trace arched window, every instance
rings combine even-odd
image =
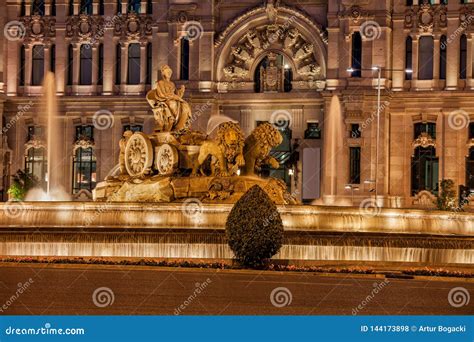
[[[51,0],[50,10],[51,16],[56,16],[56,0]]]
[[[91,0],[81,0],[80,4],[80,8],[79,12],[85,14],[91,15],[93,12],[93,1]]]
[[[141,1],[142,0],[128,0],[127,11],[129,13],[131,12],[140,13]]]
[[[53,44],[50,49],[50,71],[54,73],[55,73],[56,69],[55,70],[56,64],[56,46]]]
[[[128,50],[128,75],[127,79],[129,84],[140,84],[140,75],[141,71],[140,64],[140,44],[134,43],[129,45]]]
[[[181,39],[180,60],[180,79],[183,80],[189,80],[189,40],[185,38]]]
[[[83,85],[91,85],[92,83],[92,50],[91,46],[87,44],[82,44],[80,50],[80,84]]]
[[[73,193],[77,193],[81,190],[86,190],[91,191],[95,188],[96,182],[96,158],[92,147],[77,147],[77,144],[74,152],[73,163]],[[85,125],[85,126],[76,126],[76,141],[84,140],[89,142],[93,141],[93,126]]]
[[[419,52],[418,75],[418,79],[423,80],[429,80],[433,79],[433,51],[434,45],[432,36],[422,36],[419,40]]]
[[[151,84],[152,80],[152,44],[153,43],[149,42],[146,49],[147,54],[146,73],[146,84]]]
[[[20,50],[20,61],[19,80],[19,84],[20,86],[24,86],[25,84],[25,61],[26,63],[25,56],[25,46],[23,45],[21,45]]]
[[[255,69],[254,80],[255,88],[255,92],[259,93],[262,92],[290,92],[292,89],[293,72],[289,62],[283,54],[278,54],[271,52],[261,60]]]
[[[439,77],[441,79],[446,79],[446,75],[447,55],[447,40],[445,35],[442,35],[440,39],[440,50]]]
[[[67,85],[72,85],[73,83],[73,47],[71,43],[68,47],[67,58]]]
[[[409,35],[406,39],[405,56],[405,69],[408,70],[412,70],[413,68],[412,59],[413,61],[413,48],[412,39]],[[411,80],[412,78],[412,72],[405,72],[405,79],[407,80]]]
[[[438,171],[439,167],[438,160],[436,156],[436,149],[432,146],[424,147],[418,146],[415,150],[411,163],[412,177],[411,191],[413,196],[421,190],[426,190],[436,194],[438,193],[439,175]]]
[[[465,34],[463,34],[460,38],[460,61],[459,68],[460,66],[459,74],[459,78],[462,79],[466,79],[467,59],[467,38]]]
[[[40,184],[44,186],[46,182],[47,166],[47,155],[44,147],[31,147],[26,151],[25,162],[25,173],[32,176],[38,180]]]
[[[33,47],[32,54],[32,77],[31,84],[36,86],[37,85],[41,85],[44,75],[44,46],[42,45],[36,45]]]
[[[466,185],[472,193],[474,190],[474,147],[469,148],[469,153],[466,159]]]
[[[98,68],[97,83],[98,85],[102,85],[103,84],[104,70],[104,53],[103,44],[99,44],[98,51]]]
[[[121,83],[121,53],[122,51],[120,43],[116,45],[116,50],[115,69],[115,83],[116,85],[120,85]]]
[[[31,5],[31,13],[33,14],[37,14],[42,16],[45,15],[45,1],[43,0],[32,0]]]
[[[352,73],[352,77],[361,77],[362,57],[362,40],[361,36],[359,32],[354,32],[352,35],[352,44],[351,63],[351,67],[354,69]]]

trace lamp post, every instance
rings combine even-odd
[[[364,71],[369,70],[377,72],[377,109],[376,114],[377,118],[376,147],[375,175],[374,184],[375,182],[375,202],[377,206],[378,194],[378,186],[379,152],[380,130],[380,122],[381,100],[381,75],[382,69],[386,71],[403,71],[406,73],[413,73],[412,69],[399,69],[383,68],[379,66],[374,66],[370,69],[366,68],[360,68],[356,69],[351,67],[347,69],[347,72],[353,73],[355,71]]]

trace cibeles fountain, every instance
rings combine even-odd
[[[225,221],[233,205],[252,185],[259,185],[277,205],[284,224],[285,234],[283,247],[274,258],[297,262],[342,261],[409,262],[435,265],[448,264],[474,264],[474,222],[472,214],[406,209],[394,209],[300,205],[287,190],[284,183],[276,179],[258,177],[259,170],[265,165],[278,166],[270,154],[271,149],[281,143],[282,138],[278,130],[270,124],[261,124],[246,138],[237,122],[220,115],[211,118],[206,132],[193,131],[191,127],[194,119],[191,108],[184,98],[185,87],[177,89],[171,80],[172,74],[170,67],[162,66],[162,78],[147,95],[155,120],[155,128],[151,134],[125,132],[120,142],[119,164],[116,170],[96,186],[93,202],[54,202],[47,197],[35,202],[9,202],[0,204],[0,256],[59,257],[173,258],[188,259],[231,259],[233,255],[226,242]],[[335,151],[339,137],[327,137],[335,139],[329,145]],[[48,117],[55,118],[54,106],[46,106],[50,112]],[[340,120],[340,111],[328,121]]]
[[[147,100],[151,106],[155,121],[155,128],[152,134],[125,132],[120,143],[120,174],[108,177],[104,182],[99,183],[94,191],[94,200],[114,202],[170,202],[189,199],[197,199],[204,203],[234,203],[251,187],[256,184],[263,188],[273,201],[278,204],[296,204],[295,199],[287,192],[285,183],[279,179],[258,177],[257,172],[265,165],[278,166],[278,162],[270,155],[271,149],[281,144],[283,139],[278,129],[268,123],[258,126],[246,139],[238,123],[224,116],[218,116],[210,119],[206,133],[190,130],[193,119],[190,105],[183,99],[184,87],[177,89],[171,79],[172,72],[169,66],[165,65],[160,69],[163,79],[157,82],[156,87],[147,93]]]

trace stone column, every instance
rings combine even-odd
[[[144,85],[146,84],[147,58],[147,47],[148,41],[144,41],[140,43],[140,84]]]
[[[249,135],[253,127],[251,109],[249,108],[241,108],[240,111],[240,124],[245,136]]]
[[[467,59],[466,68],[467,68],[466,73],[466,79],[468,85],[471,81],[473,77],[473,61],[474,63],[473,56],[473,42],[474,42],[472,33],[468,33],[470,34],[466,34],[467,40],[467,56],[466,61]]]
[[[19,55],[21,44],[15,41],[11,41],[7,40],[6,44],[7,52],[6,57],[7,61],[6,65],[8,65],[4,71],[4,75],[6,74],[6,77],[4,76],[4,80],[6,80],[7,90],[7,95],[12,96],[17,95],[18,83],[19,72],[25,72],[25,77],[26,75],[25,71],[20,71],[19,60]],[[25,61],[27,51],[25,48]],[[26,76],[24,81],[26,82]]]
[[[114,82],[115,64],[115,56],[116,46],[113,37],[113,32],[114,28],[113,23],[109,25],[105,26],[104,32],[103,43],[104,58],[103,73],[103,80],[102,91],[103,95],[112,95],[113,93]],[[115,18],[116,12],[115,8],[116,0],[104,0],[104,12],[105,16],[111,18]]]
[[[293,139],[298,138],[302,139],[304,134],[303,119],[303,107],[299,108],[293,108],[292,111],[292,118],[291,127],[290,127],[293,133]]]
[[[44,77],[50,71],[51,53],[51,44],[45,44],[44,47]]]
[[[406,41],[407,37],[403,30],[404,20],[394,20],[393,39],[393,51],[397,51],[393,55],[393,69],[398,70],[404,70],[406,67],[405,63],[406,49]],[[393,90],[402,90],[403,88],[405,77],[405,72],[399,71],[394,71],[392,76],[393,86]]]
[[[67,79],[66,74],[67,69],[67,65],[68,43],[65,38],[65,32],[66,28],[65,25],[56,25],[56,38],[55,42],[56,48],[56,70],[55,74],[57,91],[59,95],[64,95],[65,91],[65,87]],[[56,18],[57,22],[65,22],[68,12],[68,2],[64,1],[56,1]]]
[[[72,85],[74,89],[79,83],[80,63],[80,44],[74,42],[73,47],[73,80]],[[75,92],[78,90],[76,89],[73,91]]]
[[[419,37],[417,36],[413,37],[412,38],[412,49],[413,53],[412,60],[413,69],[412,80],[415,81],[418,79],[418,58],[419,52],[418,54],[419,44]]]
[[[125,87],[128,81],[127,73],[128,67],[128,48],[129,44],[126,42],[120,42],[121,60],[121,75],[120,92],[124,92],[125,91]]]
[[[31,44],[27,44],[26,46],[25,44],[25,82],[24,86],[27,87],[31,86],[32,70],[32,46]]]
[[[448,41],[447,53],[446,74],[446,90],[455,90],[458,88],[459,70],[459,61],[460,39],[461,35],[453,34],[459,27],[459,21],[458,17],[452,18],[448,17],[448,29],[447,33]],[[454,38],[450,40],[450,36],[452,33]]]
[[[435,84],[437,85],[439,81],[439,76],[440,76],[439,72],[440,66],[440,36],[441,35],[437,34],[433,36],[434,40],[433,63],[433,79],[435,80]]]
[[[93,44],[91,45],[92,51],[92,85],[96,92],[97,92],[98,73],[99,59],[99,53],[98,44]]]

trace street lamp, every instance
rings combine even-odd
[[[413,73],[413,69],[399,69],[383,68],[379,66],[372,66],[370,69],[366,68],[360,68],[356,69],[351,67],[347,68],[347,72],[352,73],[357,70],[358,71],[362,71],[367,70],[376,71],[377,73],[377,122],[376,145],[376,149],[375,182],[375,203],[377,203],[378,197],[378,179],[379,157],[379,151],[380,129],[380,121],[381,99],[381,75],[382,69],[386,71],[403,71],[409,74]]]

